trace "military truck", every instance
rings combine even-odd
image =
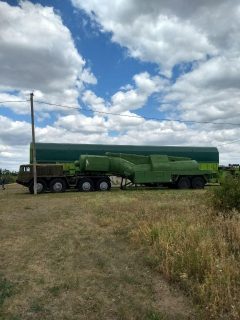
[[[55,192],[63,192],[69,189],[77,189],[80,191],[106,191],[111,189],[111,185],[110,176],[116,176],[122,178],[121,188],[123,189],[130,185],[159,186],[163,186],[174,187],[180,189],[187,189],[191,188],[195,189],[204,188],[205,184],[214,176],[214,172],[210,170],[200,170],[198,162],[189,158],[179,157],[175,157],[164,155],[152,155],[146,156],[130,154],[112,153],[106,153],[106,156],[88,155],[81,155],[79,159],[73,163],[51,164],[37,164],[37,192],[40,193],[47,191]],[[29,188],[29,192],[33,193],[33,165],[29,164],[20,166],[17,182]]]

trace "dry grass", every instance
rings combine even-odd
[[[159,274],[150,269],[146,264],[144,250],[132,243],[130,236],[138,221],[142,216],[141,206],[144,202],[145,192],[122,192],[118,190],[108,193],[93,193],[89,194],[74,192],[62,194],[43,194],[35,197],[26,193],[25,189],[17,186],[8,187],[5,193],[0,193],[1,206],[0,213],[0,320],[51,319],[144,319],[148,320],[171,319],[192,319],[193,311],[185,297],[166,283]],[[152,195],[162,195],[160,191]]]
[[[133,237],[137,243],[142,244],[149,249],[149,259],[153,267],[161,272],[168,281],[177,283],[193,300],[200,307],[201,317],[211,319],[240,319],[240,313],[240,223],[239,218],[236,214],[230,219],[226,219],[218,215],[205,205],[205,201],[196,193],[192,193],[187,195],[179,205],[175,204],[175,208],[161,208],[161,215],[156,214],[146,218],[139,223],[138,227],[133,233]],[[203,192],[202,197],[207,194]],[[195,200],[198,195],[198,201]]]
[[[144,319],[148,320],[173,319],[201,319],[205,316],[215,318],[238,319],[237,298],[239,301],[239,221],[225,220],[214,216],[204,205],[205,191],[141,190],[123,191],[117,190],[107,193],[84,193],[46,194],[35,197],[26,193],[22,187],[13,186],[0,193],[1,206],[0,211],[0,320],[45,319]],[[176,289],[175,282],[188,294],[188,299]],[[198,311],[194,312],[191,301],[194,301]]]

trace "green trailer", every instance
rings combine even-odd
[[[123,145],[92,144],[68,144],[46,143],[36,143],[36,157],[37,163],[69,163],[74,161],[82,155],[103,155],[107,152],[114,153],[119,153],[141,155],[166,155],[176,157],[187,157],[197,161],[199,164],[199,168],[203,170],[212,170],[216,172],[218,171],[219,157],[218,149],[214,147],[203,147],[181,146],[165,146]],[[30,164],[33,160],[32,151],[32,146],[30,146]]]
[[[71,163],[53,164],[37,164],[37,186],[39,193],[46,191],[57,192],[62,192],[68,189],[77,189],[80,191],[91,191],[95,190],[104,191],[110,190],[111,186],[110,176],[117,176],[122,178],[121,188],[125,188],[130,184],[134,185],[155,186],[164,186],[173,187],[181,189],[198,188],[204,188],[205,184],[213,177],[214,171],[200,169],[197,161],[184,157],[176,157],[164,155],[151,155],[147,156],[131,154],[117,153],[106,153],[106,155],[81,155],[77,161]],[[33,164],[20,166],[17,182],[29,188],[30,192],[33,193]]]

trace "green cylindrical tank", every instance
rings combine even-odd
[[[142,156],[127,154],[125,155],[112,153],[105,156],[83,155],[79,157],[79,164],[80,172],[90,175],[98,174],[115,175],[127,178],[133,183],[137,184],[152,183],[171,183],[173,178],[177,180],[179,176],[187,176],[191,178],[193,176],[204,176],[204,174],[211,174],[211,172],[205,171],[205,172],[199,169],[199,164],[194,160],[184,158],[170,157],[166,155],[158,155]]]
[[[79,159],[79,167],[81,172],[96,172],[106,172],[110,171],[110,161],[109,157],[105,156],[101,156],[81,155]]]
[[[116,174],[116,175],[129,177],[133,176],[134,172],[134,164],[122,158],[118,157],[101,156],[87,155],[81,155],[79,159],[79,166],[80,172],[89,173],[94,174],[92,173],[97,173]]]
[[[86,144],[67,144],[45,143],[36,143],[36,158],[38,163],[50,163],[73,162],[78,159],[80,155],[103,155],[107,152],[140,155],[146,155],[144,156],[155,154],[166,155],[176,157],[187,157],[195,160],[200,163],[202,169],[218,170],[219,154],[217,148],[213,147],[202,147],[180,146],[146,146],[120,145]],[[30,147],[30,163],[32,163],[32,147]]]

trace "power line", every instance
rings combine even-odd
[[[94,110],[90,108],[86,109],[87,108],[80,108],[83,110],[89,112],[93,112],[101,114],[118,116],[132,118],[144,119],[148,120],[163,121],[169,121],[185,123],[207,124],[222,125],[233,125],[240,126],[240,124],[238,123],[218,122],[204,121],[186,120],[176,119],[162,118],[150,117],[133,115],[129,115],[117,113],[100,111]],[[79,110],[79,108],[70,106],[52,103],[46,101],[42,101],[36,100],[34,101],[40,104],[44,104],[63,108]],[[15,100],[17,101],[11,100],[8,100],[4,101],[0,101],[0,104],[11,103],[19,103],[28,102],[31,100]],[[240,139],[236,140],[233,141],[240,141]],[[233,142],[228,142],[231,143]]]
[[[132,118],[144,119],[148,120],[163,121],[171,121],[185,123],[209,124],[220,125],[235,125],[240,126],[240,124],[232,123],[225,123],[205,121],[184,120],[178,119],[161,118],[151,117],[132,115],[127,115],[116,113],[100,111],[94,110],[90,108],[86,109],[87,108],[80,108],[83,110],[89,112],[93,112],[101,114],[118,116]],[[79,110],[79,108],[66,105],[51,103],[46,101],[42,101],[36,100],[34,101],[40,104],[44,104],[63,108]],[[0,104],[11,103],[19,103],[28,102],[31,100],[27,99],[29,100],[19,100],[13,101],[15,100],[10,100],[0,101]],[[230,144],[240,141],[240,139],[236,139],[222,144],[217,146],[219,147]]]
[[[219,147],[230,144],[240,141],[240,139],[235,139],[237,140],[234,140],[224,143],[220,145],[217,146]]]
[[[144,119],[148,120],[163,121],[175,122],[188,123],[205,124],[224,125],[236,125],[240,126],[240,124],[231,123],[227,123],[204,121],[185,120],[177,119],[164,118],[148,117],[144,116],[126,115],[116,113],[104,112],[100,111],[96,111],[92,109],[89,108],[89,110],[83,108],[83,110],[94,112],[102,114],[113,115],[125,117]]]
[[[77,107],[73,107],[65,105],[57,104],[52,103],[44,101],[34,100],[34,102],[41,104],[45,104],[53,106],[56,106],[64,108],[73,109],[79,110],[79,108]]]
[[[17,100],[19,101],[15,100],[17,101],[9,100],[5,100],[7,101],[0,101],[0,104],[11,103],[16,103],[29,102],[29,100]]]
[[[185,122],[189,123],[208,124],[217,124],[226,125],[224,124],[231,125],[237,125],[239,126],[240,124],[226,123],[205,122],[193,121],[186,121],[178,119],[173,119],[175,120],[165,118],[141,117],[142,116],[128,115],[124,115],[116,113],[105,112],[101,111],[96,111],[90,108],[89,109],[83,108],[81,109],[90,112],[94,112],[102,114],[113,115],[126,117],[137,118],[142,119],[142,118],[150,120],[165,121],[175,121],[185,123]],[[77,107],[72,107],[64,105],[50,103],[42,101],[35,101],[42,104],[46,104],[56,106],[70,109],[74,109],[79,110],[79,108]],[[237,139],[217,146],[220,147],[224,145],[231,144],[240,141],[240,139]]]
[[[142,116],[132,115],[128,115],[116,113],[100,111],[94,110],[90,108],[86,109],[87,108],[80,108],[83,110],[89,112],[93,112],[101,114],[118,116],[132,118],[144,119],[148,120],[163,121],[186,123],[206,124],[221,125],[227,125],[240,126],[240,123],[217,122],[205,121],[184,120],[178,119],[161,118],[151,117]],[[79,108],[77,107],[73,107],[65,105],[50,103],[45,101],[41,101],[35,100],[35,102],[48,105],[55,106],[63,108],[79,110]]]

